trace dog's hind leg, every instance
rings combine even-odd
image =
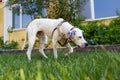
[[[39,33],[41,34],[37,34],[38,39],[39,37],[40,43],[39,51],[45,58],[49,58],[45,55],[44,50],[44,45],[46,42],[46,38],[44,33],[42,32]]]
[[[31,60],[31,52],[33,48],[35,42],[36,34],[37,33],[30,33],[30,31],[28,31],[28,47],[27,54],[28,60]]]

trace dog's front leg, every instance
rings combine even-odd
[[[71,53],[73,53],[73,47],[68,43],[67,42],[66,46],[69,50],[69,52],[64,55],[67,56]]]
[[[57,54],[57,50],[56,46],[57,40],[53,39],[52,38],[53,50],[54,54],[54,58],[56,58],[57,60],[58,55]]]

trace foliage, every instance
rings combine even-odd
[[[32,16],[31,17],[31,19],[34,19],[36,17],[34,16],[41,15],[41,10],[43,7],[42,3],[43,5],[43,0],[34,0],[36,1],[32,0],[9,0],[7,5],[10,6],[17,4],[20,4],[22,7],[22,11],[23,9],[22,13],[25,14]],[[19,6],[14,7],[14,10],[15,8],[14,13],[19,14],[19,10],[18,12],[19,8]]]
[[[98,44],[120,44],[120,39],[119,41],[120,37],[120,34],[119,36],[120,32],[120,18],[116,18],[115,20],[111,21],[111,23],[109,25],[99,24],[99,21],[94,21],[90,22],[89,21],[87,25],[81,25],[80,21],[77,21],[77,23],[75,23],[76,21],[72,24],[78,25],[79,28],[84,30],[85,37],[87,41],[91,44],[95,44],[93,45]]]
[[[3,37],[0,37],[0,47],[1,49],[4,45]]]
[[[73,0],[75,1],[71,0],[56,0],[58,1],[52,0],[9,0],[7,5],[10,6],[17,4],[20,4],[21,5],[23,10],[22,13],[25,14],[30,15],[32,20],[33,18],[34,20],[35,16],[42,15],[41,9],[42,10],[44,8],[50,9],[46,11],[48,11],[49,12],[47,17],[52,18],[59,18],[61,17],[69,21],[78,17],[81,17],[82,15],[81,16],[78,14],[81,14],[81,9],[82,11],[84,4],[85,6],[86,0]],[[19,7],[15,7],[14,9],[15,9],[14,13],[19,14]],[[51,8],[52,10],[51,12],[50,10]]]
[[[17,49],[18,43],[18,42],[12,40],[11,42],[6,42],[4,45],[3,37],[0,37],[0,48],[5,49]]]
[[[3,48],[6,49],[17,49],[18,43],[18,42],[12,40],[11,42],[7,42],[5,43]]]
[[[14,28],[15,27],[8,26],[8,30],[7,28],[8,33],[12,33]]]
[[[86,2],[86,0],[61,0],[53,1],[55,0],[50,0],[50,3],[53,3],[52,6],[54,5],[54,7],[51,7],[51,5],[49,5],[49,9],[53,8],[55,10],[53,10],[48,14],[49,16],[47,17],[52,18],[61,18],[59,17],[66,19],[64,20],[71,21],[73,19],[75,19],[79,17],[79,18],[84,16],[82,15],[80,15],[82,10],[83,10],[83,8]],[[55,15],[52,15],[53,14]],[[53,16],[55,17],[52,17]]]
[[[61,51],[57,60],[55,60],[52,54],[52,53],[47,54],[49,58],[50,59],[45,59],[42,55],[36,54],[32,54],[32,61],[28,61],[26,55],[24,54],[4,54],[0,55],[0,80],[119,80],[120,78],[120,67],[119,69],[120,63],[120,56],[119,52],[115,52],[111,51],[112,52],[107,51],[103,51],[95,50],[96,51],[88,52],[84,52],[78,53],[71,55],[68,57],[64,57],[63,51]]]

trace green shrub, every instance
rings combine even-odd
[[[6,42],[4,45],[4,49],[17,49],[18,43],[18,42],[12,40],[11,42]]]
[[[2,48],[4,46],[3,37],[0,37],[0,48]]]
[[[77,21],[77,23],[75,22],[73,22],[73,24],[78,25],[79,28],[83,30],[84,30],[85,37],[86,39],[90,44],[95,44],[93,45],[100,44],[120,44],[120,39],[119,41],[120,37],[120,18],[117,18],[112,21],[111,22],[108,26],[107,26],[103,24],[99,24],[98,26],[99,21],[88,22],[88,24],[83,26],[83,24],[82,26],[80,22],[82,21]]]
[[[17,49],[18,45],[18,42],[11,40],[13,41],[9,42],[7,41],[4,45],[3,37],[0,37],[0,48],[7,49]]]

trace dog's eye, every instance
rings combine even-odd
[[[83,37],[80,36],[77,38],[81,39]]]

